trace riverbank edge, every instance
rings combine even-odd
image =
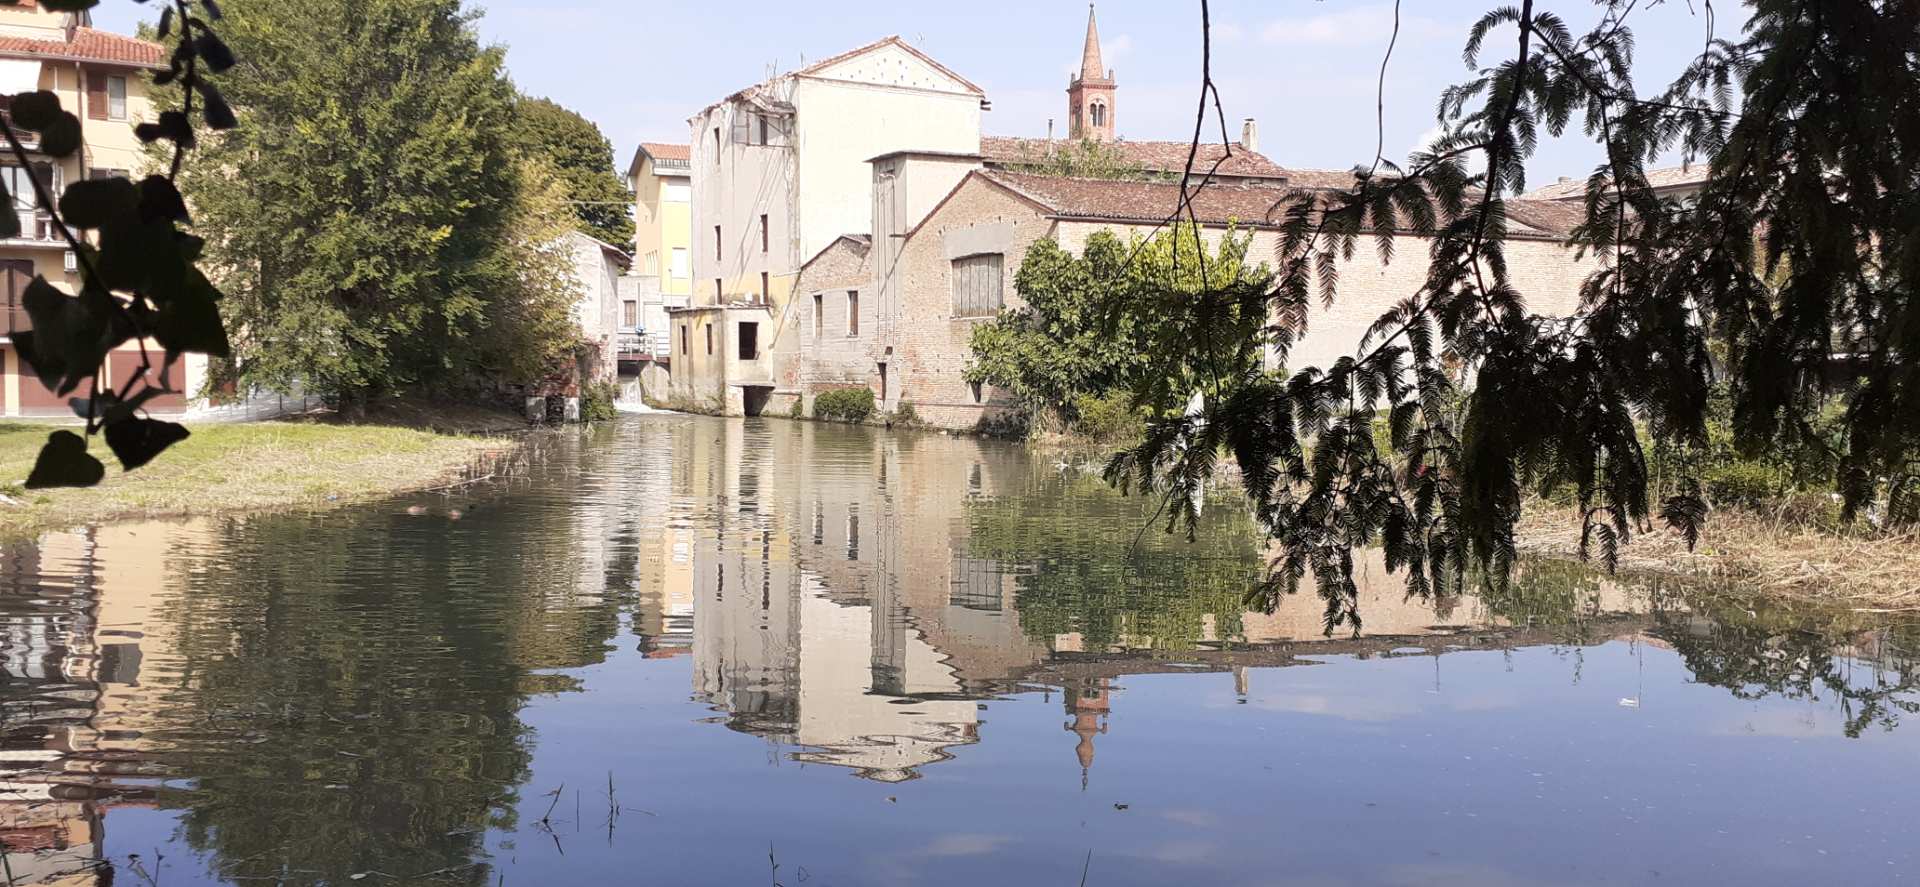
[[[20,486],[42,441],[55,426],[11,421],[0,424],[0,541],[31,539],[47,532],[127,520],[290,511],[320,511],[485,480],[524,451],[533,432],[525,422],[504,411],[470,407],[435,408],[415,405],[352,422],[327,414],[280,421],[189,426],[195,434],[156,461],[134,472],[122,472],[97,440],[93,446],[109,467],[107,479],[96,488],[24,491]]]
[[[1809,603],[1868,612],[1920,612],[1920,532],[1884,533],[1835,531],[1742,509],[1721,509],[1710,514],[1697,545],[1690,550],[1681,534],[1658,523],[1619,548],[1618,571],[1622,574],[1660,576],[1718,586],[1749,597]],[[1516,527],[1516,547],[1524,554],[1571,560],[1579,559],[1580,521],[1578,509],[1533,499],[1525,504],[1522,519]]]

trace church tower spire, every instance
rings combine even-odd
[[[1068,89],[1069,107],[1069,137],[1078,140],[1083,139],[1106,143],[1115,139],[1115,102],[1116,84],[1113,72],[1104,68],[1094,8],[1091,2],[1079,73],[1072,78]]]

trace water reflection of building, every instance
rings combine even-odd
[[[0,839],[12,879],[19,884],[75,885],[112,883],[112,875],[98,863],[108,851],[107,813],[113,809],[153,806],[158,768],[144,740],[148,687],[142,683],[143,646],[165,641],[139,629],[153,604],[162,571],[154,569],[181,528],[122,524],[111,528],[49,534],[39,544],[13,543],[0,556]]]
[[[1073,565],[1048,563],[1038,547],[1028,562],[1002,563],[984,550],[1025,557],[1019,541],[980,546],[967,508],[1000,497],[1039,507],[1058,491],[1060,480],[1019,449],[977,438],[879,433],[822,424],[751,420],[679,422],[671,450],[683,455],[673,497],[688,510],[674,551],[690,551],[690,562],[652,600],[691,600],[695,690],[723,713],[728,726],[788,747],[789,759],[848,767],[862,777],[899,782],[981,738],[978,699],[1022,685],[1050,685],[1064,690],[1074,754],[1085,776],[1092,767],[1098,738],[1110,728],[1110,693],[1125,674],[1223,672],[1241,698],[1249,692],[1249,667],[1298,665],[1322,654],[1431,655],[1474,645],[1546,641],[1552,631],[1514,621],[1475,598],[1433,601],[1406,597],[1403,577],[1387,573],[1377,557],[1362,570],[1360,609],[1366,620],[1365,638],[1325,637],[1322,601],[1309,590],[1283,599],[1274,614],[1218,611],[1196,614],[1192,635],[1175,638],[1122,631],[1096,643],[1080,632],[1028,631],[1017,595],[1028,579]],[[1581,604],[1596,615],[1644,612],[1645,601],[1608,582]],[[1609,636],[1640,634],[1646,620],[1637,617],[1597,626]],[[656,632],[653,649],[670,644],[665,613],[640,619]],[[1148,623],[1137,615],[1098,609],[1095,614],[1129,626]],[[1113,560],[1123,554],[1109,546],[1091,554]],[[1227,605],[1240,599],[1243,587],[1219,599]],[[1245,558],[1257,568],[1262,554],[1250,548]],[[1175,655],[1160,648],[1169,641],[1182,642]],[[1184,589],[1171,587],[1157,592],[1177,598]]]
[[[977,741],[979,691],[1008,679],[1043,655],[1021,632],[1012,602],[1013,583],[995,564],[967,559],[962,517],[966,498],[991,484],[997,468],[1013,469],[1018,463],[999,445],[959,438],[886,436],[828,426],[794,423],[688,423],[681,443],[690,471],[675,493],[708,511],[710,529],[693,542],[695,689],[727,714],[728,725],[795,748],[792,759],[848,767],[864,777],[893,782],[917,777],[919,767],[950,757],[949,748]],[[934,449],[910,454],[919,465],[968,466],[965,471],[902,471],[903,449]]]

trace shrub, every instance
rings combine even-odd
[[[1131,395],[1128,391],[1115,389],[1099,395],[1084,394],[1074,399],[1073,408],[1076,417],[1072,425],[1073,432],[1092,440],[1103,443],[1114,443],[1138,440],[1144,433],[1145,425],[1143,415],[1133,407]]]
[[[865,422],[875,411],[875,398],[873,392],[866,388],[843,388],[820,393],[815,400],[814,413],[816,418],[857,423]]]
[[[801,419],[805,418],[804,396],[796,394],[788,412],[789,417],[793,419]]]
[[[617,411],[614,405],[618,392],[617,384],[609,382],[596,382],[583,386],[581,400],[581,419],[587,422],[598,422],[611,421],[617,417]]]
[[[919,421],[916,410],[911,402],[901,401],[893,413],[893,421],[898,424],[909,426],[916,425]]]

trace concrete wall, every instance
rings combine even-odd
[[[692,291],[692,228],[691,177],[679,170],[658,171],[650,158],[637,173],[633,183],[636,199],[635,273],[660,277],[660,292],[675,295],[690,295]],[[679,276],[674,275],[672,256],[675,249],[686,250],[687,264]]]
[[[667,402],[676,409],[732,416],[755,414],[764,408],[764,399],[772,387],[772,361],[766,345],[773,326],[773,316],[763,307],[728,307],[704,306],[672,311],[672,369]],[[753,358],[740,357],[739,346],[742,324],[757,324],[758,352]]]

